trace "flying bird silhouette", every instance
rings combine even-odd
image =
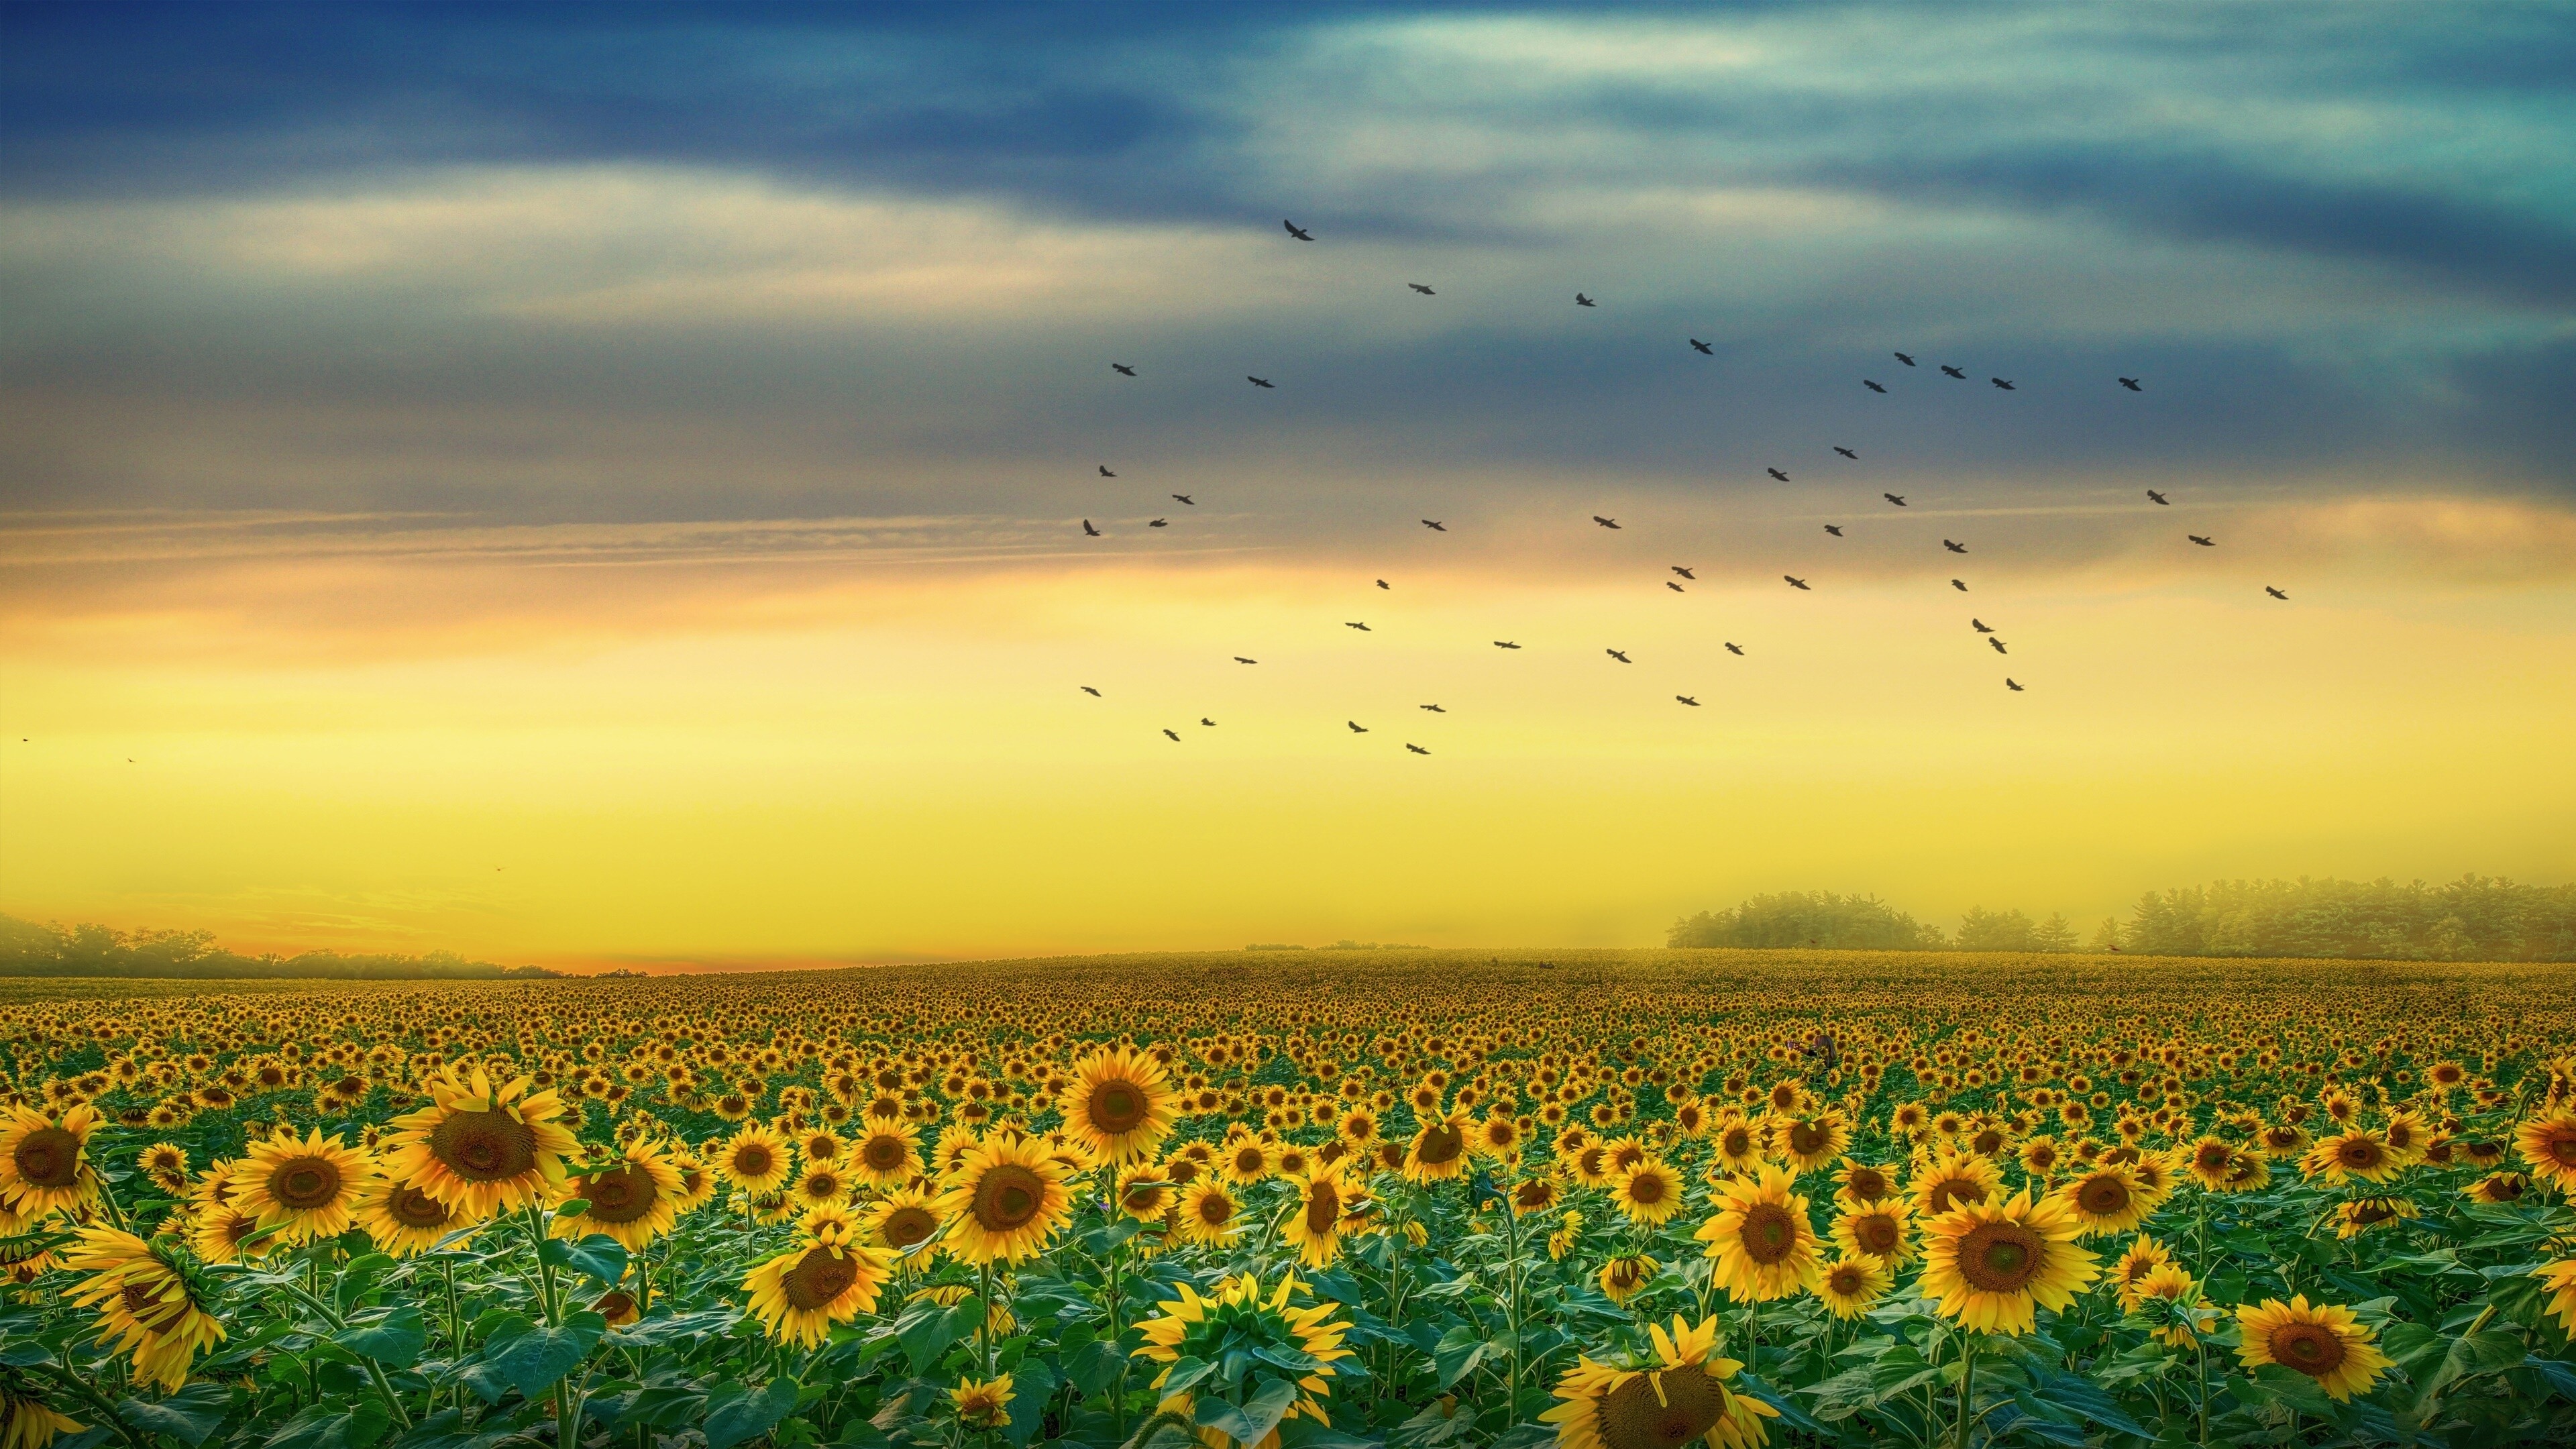
[[[1445,713],[1445,709],[1441,706],[1437,704],[1424,704],[1417,707],[1420,709],[1428,712],[1441,713]]]
[[[1865,387],[1874,392],[1884,394],[1887,390],[1876,381],[1864,378],[1863,380]]]
[[[1099,475],[1105,478],[1114,478],[1119,476],[1112,471],[1108,469],[1105,464],[1100,464],[1098,468]]]
[[[1149,522],[1148,526],[1154,528],[1159,528],[1168,527],[1168,520],[1164,518],[1158,517]]]
[[[1376,586],[1382,590],[1391,590],[1391,586],[1383,579],[1377,579],[1375,582]]]
[[[1621,526],[1614,519],[1596,515],[1591,518],[1597,525],[1610,529],[1617,529]]]
[[[1181,737],[1174,731],[1165,727],[1162,731],[1171,741],[1178,742]]]
[[[1667,580],[1664,585],[1669,589],[1676,592],[1686,592],[1680,584]]]
[[[2016,390],[2014,383],[2008,380],[1997,377],[1990,377],[1990,383],[1999,390]]]
[[[1363,632],[1370,632],[1369,627],[1363,622],[1346,622],[1346,627]]]
[[[1998,638],[1990,637],[1986,640],[1992,648],[2000,654],[2008,653],[2005,644]]]
[[[2005,682],[2010,690],[2014,692],[2023,692],[2023,687],[2008,676]]]
[[[2160,505],[2169,505],[2169,499],[2157,490],[2147,489],[2146,494],[2152,501]]]
[[[1427,296],[1437,295],[1432,288],[1426,285],[1418,283],[1407,283],[1408,287],[1420,294]]]
[[[1803,579],[1783,574],[1784,580],[1796,588],[1802,590],[1808,590],[1809,586]]]
[[[1630,663],[1634,662],[1623,651],[1616,649],[1604,649],[1606,654],[1622,663]]]
[[[1200,721],[1202,726],[1213,727],[1216,722],[1211,718],[1202,717]]]
[[[1688,345],[1705,355],[1713,355],[1713,349],[1710,344],[1695,338],[1691,338]]]
[[[2197,545],[2207,547],[2215,547],[2212,539],[2206,536],[2194,535],[2187,535],[2190,541]]]
[[[1842,529],[1836,525],[1828,524],[1823,526],[1825,531],[1832,536],[1839,537],[1843,536]]]
[[[1839,445],[1834,445],[1832,450],[1848,459],[1857,460],[1857,455],[1854,451]]]
[[[1908,506],[1905,497],[1883,492],[1882,497],[1893,505],[1901,507]]]
[[[1085,685],[1079,687],[1082,691],[1095,697],[1102,697],[1101,692],[1092,686]]]
[[[1251,665],[1257,664],[1258,660],[1242,656],[1233,656],[1235,662],[1240,664]]]
[[[1357,725],[1355,721],[1345,721],[1351,732],[1358,733],[1370,732],[1364,727]]]
[[[1405,747],[1409,751],[1418,755],[1428,756],[1431,752],[1421,746],[1408,742]]]
[[[1962,579],[1953,578],[1950,582],[1955,589],[1962,592],[1967,591],[1967,587]]]
[[[1991,627],[1983,625],[1981,620],[1972,617],[1972,629],[1981,634],[1991,634],[1995,632]]]
[[[2286,593],[2275,587],[2266,585],[2265,592],[2273,598],[2286,601],[2289,597]]]
[[[1086,536],[1095,537],[1102,536],[1100,531],[1087,518],[1082,520],[1082,527]]]
[[[1597,304],[1585,294],[1578,292],[1576,296],[1576,305],[1584,307],[1593,307]]]
[[[1694,707],[1699,707],[1700,702],[1693,697],[1682,695],[1675,695],[1676,699],[1683,704]]]
[[[1523,646],[1511,641],[1493,641],[1496,647],[1509,650],[1518,650]]]
[[[1733,642],[1725,642],[1724,647],[1731,653],[1739,656],[1743,656],[1745,651]]]
[[[1895,358],[1908,367],[1913,367],[1917,365],[1913,356],[1900,351],[1892,353]]]
[[[1445,524],[1439,521],[1427,519],[1419,520],[1423,525],[1435,531],[1445,532]]]
[[[2126,377],[2121,377],[2117,380],[2125,389],[2135,392],[2142,392],[2142,387],[2138,379]]]
[[[1112,368],[1116,372],[1129,377],[1137,376],[1136,369],[1129,365],[1117,363],[1111,363]]]
[[[1299,227],[1291,221],[1283,219],[1283,226],[1290,235],[1296,239],[1303,241],[1311,241],[1315,238],[1306,230]]]
[[[1940,366],[1940,371],[1946,375],[1956,380],[1965,380],[1966,376],[1963,371],[1954,366],[1945,364]]]
[[[1270,389],[1275,386],[1271,381],[1254,376],[1246,375],[1248,382],[1260,388]]]
[[[1190,506],[1195,506],[1195,499],[1189,495],[1173,494],[1170,495],[1174,500]]]
[[[1672,572],[1686,579],[1695,580],[1695,574],[1691,568],[1680,566],[1670,566]]]
[[[1943,543],[1946,550],[1959,554],[1964,554],[1968,551],[1963,544],[1944,538]]]
[[[1777,481],[1790,481],[1789,475],[1775,467],[1768,467],[1765,471]]]

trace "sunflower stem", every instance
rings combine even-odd
[[[980,1288],[978,1300],[982,1313],[977,1329],[980,1361],[984,1378],[990,1380],[993,1375],[994,1354],[991,1333],[993,1271],[991,1263],[988,1259],[980,1267]]]
[[[1971,1334],[1962,1334],[1962,1376],[1960,1381],[1958,1421],[1952,1449],[1965,1449],[1974,1420],[1971,1411],[1975,1364],[1975,1337]]]

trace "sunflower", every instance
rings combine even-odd
[[[1252,1186],[1273,1176],[1274,1166],[1270,1145],[1239,1126],[1221,1149],[1218,1170],[1225,1180],[1237,1186]]]
[[[98,1178],[85,1159],[86,1143],[101,1114],[87,1105],[72,1105],[57,1120],[22,1104],[8,1108],[5,1119],[0,1119],[0,1199],[25,1218],[35,1219],[87,1204],[97,1190]]]
[[[1219,1178],[1207,1178],[1195,1183],[1184,1192],[1178,1212],[1180,1237],[1185,1241],[1213,1245],[1230,1244],[1241,1232],[1240,1203]]]
[[[910,1257],[918,1246],[932,1241],[941,1226],[932,1195],[921,1190],[908,1187],[892,1191],[868,1206],[862,1220],[864,1241]]]
[[[1846,1258],[1866,1256],[1882,1260],[1892,1268],[1912,1261],[1916,1255],[1913,1240],[1913,1211],[1904,1200],[1891,1197],[1872,1206],[1845,1206],[1832,1223],[1830,1234],[1840,1255]]]
[[[905,1300],[907,1304],[929,1302],[952,1308],[965,1300],[972,1290],[968,1285],[960,1283],[925,1287],[911,1293]],[[986,1331],[994,1341],[1005,1339],[1016,1331],[1017,1320],[1007,1303],[997,1294],[987,1307],[984,1322]]]
[[[451,1072],[429,1080],[430,1106],[393,1119],[396,1131],[385,1140],[384,1172],[412,1184],[474,1222],[554,1196],[565,1178],[565,1158],[579,1149],[573,1134],[558,1122],[566,1107],[554,1091],[529,1092],[533,1079],[523,1076],[496,1087],[480,1067],[462,1079]]]
[[[360,1186],[352,1215],[379,1250],[397,1258],[406,1258],[431,1249],[465,1225],[457,1211],[412,1184],[378,1174]]]
[[[2418,1217],[2421,1209],[2411,1199],[2392,1196],[2351,1200],[2338,1204],[2336,1211],[2338,1239],[2349,1239],[2373,1230],[2394,1228],[2404,1221]]]
[[[1131,1169],[1120,1175],[1115,1194],[1116,1205],[1122,1214],[1140,1221],[1150,1222],[1161,1219],[1177,1201],[1177,1192],[1164,1170],[1154,1166],[1144,1166]]]
[[[1661,1264],[1651,1256],[1639,1254],[1612,1257],[1605,1262],[1596,1279],[1601,1290],[1614,1304],[1623,1306],[1661,1269]]]
[[[1172,1130],[1177,1116],[1177,1097],[1160,1062],[1127,1046],[1096,1051],[1078,1060],[1058,1102],[1065,1131],[1103,1161],[1125,1163],[1150,1158]]]
[[[718,1178],[745,1194],[756,1197],[774,1192],[788,1181],[794,1165],[789,1145],[779,1133],[757,1123],[743,1127],[713,1151],[713,1166]]]
[[[1853,1257],[1838,1257],[1823,1262],[1814,1290],[1818,1298],[1839,1319],[1853,1319],[1867,1313],[1893,1284],[1893,1272],[1887,1261],[1880,1257],[1864,1254]]]
[[[2015,1152],[2025,1175],[2035,1183],[2045,1183],[2061,1165],[2063,1154],[2059,1144],[2053,1136],[2043,1134],[2025,1139]]]
[[[2124,1309],[2133,1311],[2137,1305],[2137,1293],[2145,1278],[2155,1270],[2173,1261],[2171,1251],[2151,1235],[2140,1234],[2110,1269],[2110,1280]]]
[[[2563,1108],[2530,1117],[2516,1128],[2513,1135],[2514,1148],[2529,1166],[2534,1177],[2563,1193],[2576,1194],[2576,1111]],[[5,1178],[5,1168],[0,1168],[0,1178]]]
[[[186,1150],[177,1144],[164,1141],[155,1143],[143,1149],[137,1156],[136,1165],[166,1194],[176,1197],[185,1192],[189,1182],[189,1156]]]
[[[978,1265],[999,1261],[1016,1264],[1040,1252],[1051,1237],[1071,1221],[1073,1209],[1063,1170],[1040,1141],[998,1135],[965,1151],[947,1176],[934,1206],[946,1222],[945,1251],[963,1263]]]
[[[1819,1169],[1844,1152],[1852,1140],[1852,1127],[1840,1112],[1829,1109],[1805,1115],[1774,1118],[1769,1131],[1770,1156],[1785,1163],[1794,1177]]]
[[[2514,1172],[2495,1172],[2461,1188],[2463,1195],[2475,1202],[2492,1205],[2519,1201],[2530,1188],[2531,1179],[2528,1175]]]
[[[2322,1177],[2329,1186],[2340,1186],[2353,1177],[2374,1184],[2386,1183],[2397,1175],[2400,1165],[2385,1143],[2376,1133],[2357,1127],[2316,1143],[2302,1159],[2302,1170],[2306,1175]]]
[[[230,1206],[258,1219],[262,1229],[273,1229],[276,1245],[290,1247],[340,1234],[350,1228],[359,1192],[376,1170],[366,1157],[316,1129],[300,1140],[288,1128],[253,1146],[234,1166]]]
[[[184,1386],[194,1355],[225,1340],[225,1329],[206,1309],[199,1290],[162,1249],[116,1228],[94,1226],[81,1230],[76,1245],[64,1255],[63,1268],[91,1275],[66,1296],[74,1305],[98,1309],[99,1342],[132,1356],[134,1378],[172,1392]]]
[[[2267,1158],[2284,1159],[2301,1156],[2313,1144],[2310,1134],[2302,1127],[2294,1123],[2264,1125],[2256,1135],[2256,1144]]]
[[[2286,1305],[2275,1299],[2237,1308],[2236,1315],[2242,1336],[2238,1358],[2249,1369],[2274,1362],[2311,1377],[2336,1402],[2347,1402],[2355,1392],[2367,1393],[2391,1362],[2374,1345],[2372,1331],[2360,1325],[2350,1308],[2328,1305],[2311,1306],[2302,1294]]]
[[[2087,1238],[2111,1236],[2133,1230],[2148,1217],[2152,1206],[2129,1165],[2105,1162],[2068,1181],[2053,1196],[2072,1213]]]
[[[2535,1268],[2532,1275],[2542,1280],[2543,1287],[2549,1294],[2544,1311],[2557,1317],[2564,1334],[2576,1339],[2576,1257]]]
[[[1328,1267],[1336,1260],[1351,1195],[1342,1164],[1329,1164],[1296,1179],[1300,1203],[1284,1224],[1281,1237],[1298,1252],[1300,1265],[1319,1270]]]
[[[1762,1161],[1765,1144],[1763,1135],[1754,1124],[1731,1110],[1711,1128],[1710,1138],[1718,1161],[1732,1171],[1749,1171]]]
[[[1291,1307],[1292,1296],[1305,1288],[1291,1275],[1283,1275],[1275,1290],[1266,1290],[1258,1277],[1248,1273],[1221,1283],[1214,1297],[1203,1297],[1186,1281],[1179,1283],[1179,1298],[1158,1303],[1162,1313],[1137,1325],[1144,1341],[1133,1353],[1165,1366],[1150,1386],[1159,1390],[1182,1358],[1207,1363],[1254,1346],[1297,1351],[1317,1362],[1296,1381],[1300,1393],[1285,1418],[1307,1417],[1329,1427],[1330,1417],[1322,1402],[1338,1361],[1355,1356],[1341,1344],[1350,1324],[1331,1320],[1340,1305],[1324,1300],[1304,1308]],[[1194,1416],[1195,1397],[1186,1390],[1166,1397],[1159,1407],[1188,1421]],[[1228,1449],[1234,1442],[1214,1427],[1201,1427],[1198,1438],[1211,1449]],[[1279,1449],[1279,1436],[1276,1428],[1258,1443],[1240,1449]]]
[[[1807,1198],[1792,1191],[1793,1179],[1781,1169],[1765,1166],[1756,1177],[1729,1182],[1717,1190],[1718,1213],[1693,1234],[1707,1245],[1703,1255],[1714,1260],[1713,1280],[1737,1301],[1760,1302],[1787,1297],[1812,1286],[1818,1271],[1817,1238],[1808,1216]]]
[[[1777,1416],[1778,1411],[1727,1384],[1744,1365],[1715,1355],[1717,1321],[1713,1315],[1694,1327],[1676,1315],[1669,1334],[1662,1325],[1649,1325],[1657,1364],[1645,1372],[1597,1362],[1586,1356],[1555,1385],[1554,1395],[1563,1402],[1541,1415],[1541,1421],[1557,1424],[1557,1449],[1677,1449],[1696,1438],[1716,1449],[1757,1449],[1768,1441],[1763,1419]]]
[[[2004,1202],[1966,1202],[1927,1223],[1920,1291],[1936,1300],[1939,1311],[1975,1330],[2016,1335],[2034,1330],[2037,1306],[2061,1312],[2081,1289],[2100,1275],[2097,1259],[2074,1244],[2083,1229],[2073,1213],[2052,1197],[2034,1201],[2027,1190]]]
[[[719,1185],[717,1175],[709,1168],[696,1151],[674,1145],[669,1151],[669,1159],[678,1176],[679,1186],[673,1194],[673,1207],[678,1215],[684,1216],[702,1206],[712,1199]]]
[[[989,1380],[964,1379],[947,1393],[958,1422],[965,1427],[986,1431],[1003,1427],[1009,1420],[1009,1406],[1015,1397],[1012,1376],[1006,1373]]]
[[[1543,1214],[1554,1210],[1562,1197],[1562,1185],[1554,1173],[1542,1173],[1524,1177],[1512,1185],[1509,1195],[1510,1209],[1517,1214]]]
[[[2003,1184],[2000,1168],[1991,1160],[1975,1154],[1944,1150],[1931,1164],[1916,1174],[1909,1185],[1909,1195],[1918,1216],[1927,1219],[1942,1216],[1961,1203],[1984,1203],[2000,1195]]]
[[[1401,1171],[1407,1181],[1422,1183],[1454,1179],[1462,1176],[1468,1161],[1467,1123],[1462,1114],[1452,1113],[1447,1115],[1427,1115],[1420,1119],[1420,1125],[1406,1151]]]
[[[772,1340],[813,1348],[822,1344],[832,1325],[874,1310],[893,1261],[892,1252],[855,1241],[857,1228],[847,1215],[810,1214],[793,1247],[753,1269],[741,1285],[750,1295],[750,1310]]]
[[[1834,1202],[1841,1208],[1870,1207],[1892,1200],[1896,1193],[1896,1179],[1886,1167],[1861,1162],[1847,1157],[1835,1178]]]
[[[2218,1313],[2204,1306],[2200,1286],[2180,1265],[2169,1262],[2156,1266],[2123,1295],[2123,1302],[2130,1312],[2151,1318],[2151,1337],[2173,1348],[2190,1348],[2217,1325]]]
[[[584,1201],[589,1205],[578,1213],[556,1212],[550,1231],[553,1237],[577,1239],[592,1233],[607,1235],[632,1252],[640,1252],[647,1244],[676,1226],[681,1174],[659,1143],[639,1141],[608,1161],[586,1167],[569,1184],[570,1199]]]
[[[60,1413],[44,1400],[33,1386],[14,1378],[0,1385],[0,1449],[44,1449],[63,1433],[80,1433],[86,1427]]]
[[[1649,1156],[1639,1160],[1613,1181],[1612,1199],[1619,1212],[1632,1222],[1658,1228],[1681,1212],[1684,1206],[1685,1183],[1681,1175],[1660,1158]]]
[[[1516,1160],[1523,1141],[1521,1123],[1508,1111],[1498,1106],[1476,1123],[1470,1146],[1476,1156],[1506,1163]]]

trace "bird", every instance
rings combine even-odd
[[[2273,598],[2286,601],[2289,597],[2286,593],[2273,586],[2266,585],[2265,592]]]
[[[1594,515],[1591,520],[1601,527],[1615,530],[1620,527],[1616,520],[1598,515]]]
[[[1713,355],[1713,349],[1710,344],[1692,337],[1689,341],[1690,346],[1705,355]]]
[[[1291,221],[1283,219],[1283,226],[1290,235],[1296,239],[1310,242],[1315,239],[1307,230],[1300,228]]]
[[[1730,641],[1724,643],[1725,648],[1731,653],[1742,657],[1746,653],[1741,647]]]
[[[1593,307],[1598,305],[1585,294],[1578,292],[1575,299],[1578,306],[1587,307]]]
[[[1418,520],[1425,526],[1435,531],[1446,531],[1444,522],[1427,519]]]
[[[1095,697],[1102,697],[1100,691],[1092,686],[1085,685],[1079,687],[1082,691]]]
[[[1789,475],[1775,467],[1768,467],[1765,471],[1777,481],[1790,481]]]
[[[1990,626],[1985,626],[1981,620],[1971,617],[1972,629],[1981,634],[1991,634],[1995,632]]]
[[[1363,622],[1350,621],[1352,622],[1346,622],[1346,627],[1363,632],[1370,632],[1369,627]]]
[[[1629,663],[1633,662],[1624,651],[1617,649],[1606,649],[1604,653],[1622,663]]]
[[[1216,722],[1211,718],[1202,717],[1200,721],[1202,726],[1213,727]]]
[[[1417,707],[1424,711],[1438,713],[1445,713],[1445,708],[1437,704],[1424,704]]]
[[[1519,650],[1522,646],[1515,642],[1509,641],[1493,641],[1497,648],[1512,650]]]
[[[2008,380],[1997,377],[1990,377],[1990,383],[1999,390],[2016,390],[2014,383]]]
[[[1680,566],[1670,566],[1672,572],[1686,579],[1695,580],[1695,574],[1691,568]]]
[[[1376,586],[1382,590],[1391,590],[1391,586],[1383,579],[1377,579],[1375,582]]]
[[[1676,592],[1686,592],[1680,584],[1667,580],[1664,585],[1669,589]]]
[[[1913,367],[1917,365],[1914,356],[1899,351],[1892,354],[1895,358],[1908,367]]]
[[[1883,493],[1882,497],[1893,505],[1901,507],[1908,506],[1905,497],[1891,493]]]
[[[1235,662],[1240,664],[1251,665],[1257,664],[1258,660],[1242,656],[1233,656]]]
[[[1946,550],[1962,555],[1968,551],[1963,544],[1944,538],[1943,543]]]
[[[1957,380],[1965,380],[1966,376],[1963,371],[1955,366],[1945,364],[1940,366],[1940,370],[1946,375]]]
[[[1119,476],[1112,471],[1108,469],[1105,464],[1100,464],[1098,468],[1099,475],[1105,478],[1114,478]]]
[[[1992,648],[2000,654],[2008,653],[2005,644],[1999,638],[1989,637],[1987,641]]]
[[[1100,531],[1087,518],[1081,521],[1085,535],[1092,537],[1098,537],[1102,536]]]
[[[1129,377],[1137,376],[1136,369],[1129,365],[1118,363],[1111,364],[1114,371]]]
[[[1421,746],[1408,742],[1405,747],[1409,751],[1418,755],[1428,756],[1431,752]]]
[[[1189,506],[1195,506],[1195,499],[1189,495],[1171,494],[1173,499]]]
[[[2169,505],[2169,499],[2157,490],[2147,488],[2146,494],[2152,501],[2160,505]]]
[[[1953,578],[1950,582],[1955,589],[1963,592],[1967,591],[1967,587],[1962,579]]]
[[[1863,378],[1864,386],[1876,393],[1884,394],[1887,390],[1877,381]]]
[[[1181,737],[1174,731],[1165,727],[1162,731],[1171,741],[1178,742]]]
[[[1360,726],[1354,721],[1345,721],[1351,732],[1358,733],[1363,733],[1370,732],[1364,727]]]
[[[1159,528],[1168,527],[1168,520],[1164,518],[1158,517],[1149,522],[1148,526],[1154,528]]]
[[[2023,692],[2023,687],[2008,676],[2005,682],[2008,688],[2014,692]]]
[[[1809,586],[1803,579],[1783,574],[1784,580],[1796,588],[1802,590],[1808,590]]]
[[[2198,546],[2214,547],[2214,541],[2209,537],[2198,535],[2187,535],[2190,541]]]
[[[1258,387],[1266,389],[1274,388],[1275,384],[1268,380],[1246,374],[1247,381]]]
[[[1420,294],[1427,296],[1437,295],[1432,287],[1418,283],[1407,283],[1408,287]]]
[[[2143,392],[2142,386],[2137,378],[2121,377],[2117,380],[2125,389],[2135,392]]]
[[[1823,526],[1825,531],[1832,536],[1839,537],[1843,536],[1842,529],[1836,525],[1828,524]]]
[[[1854,451],[1839,445],[1834,445],[1832,450],[1848,459],[1857,460],[1857,455]]]
[[[1691,707],[1699,707],[1700,702],[1693,697],[1685,695],[1675,695],[1676,700]]]

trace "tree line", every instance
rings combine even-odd
[[[2089,935],[2089,950],[2155,955],[2468,961],[2576,961],[2576,885],[2540,886],[2471,874],[2443,885],[2324,879],[2226,881],[2143,893],[2127,919],[2107,918]],[[1873,896],[1795,891],[1753,896],[1733,908],[1682,918],[1668,931],[1668,946],[2058,952],[2078,949],[2077,929],[2059,912],[2038,920],[2020,910],[1970,909],[1954,932],[1923,922]]]
[[[205,979],[218,978],[299,978],[369,980],[420,979],[483,980],[556,977],[561,974],[533,966],[506,967],[442,951],[416,956],[315,951],[286,956],[271,954],[250,956],[217,946],[212,932],[165,930],[118,931],[92,922],[66,927],[0,915],[0,976],[66,976]]]

